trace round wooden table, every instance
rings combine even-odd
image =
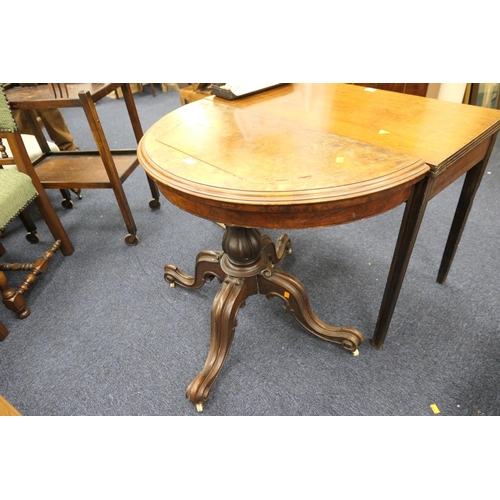
[[[204,367],[187,388],[186,396],[201,411],[228,355],[235,329],[238,310],[249,296],[256,294],[282,298],[285,306],[305,329],[324,340],[340,344],[349,352],[356,354],[364,336],[354,328],[331,326],[321,321],[311,309],[305,288],[297,278],[277,267],[291,247],[290,239],[284,234],[274,243],[258,229],[301,229],[342,224],[373,216],[394,208],[409,198],[413,188],[430,169],[422,160],[388,149],[331,132],[337,117],[329,86],[288,85],[234,101],[208,97],[180,108],[163,117],[146,132],[138,147],[138,159],[148,175],[154,179],[163,195],[178,207],[194,215],[226,225],[221,251],[207,250],[200,252],[196,260],[194,276],[189,276],[172,264],[165,265],[165,280],[194,290],[216,277],[222,284],[212,306],[210,348]],[[294,96],[294,106],[290,108],[290,93]]]

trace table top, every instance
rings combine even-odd
[[[341,134],[336,126],[339,122],[332,94],[338,86],[314,86],[289,84],[279,88],[235,101],[228,101],[212,96],[184,106],[166,115],[148,130],[139,144],[138,155],[141,165],[157,182],[164,195],[181,208],[198,216],[231,224],[270,228],[296,228],[315,227],[343,223],[378,214],[400,204],[408,197],[410,188],[429,171],[429,166],[419,157]]]
[[[263,107],[267,116],[277,116],[291,122],[299,120],[304,124],[335,134],[404,153],[422,159],[435,171],[442,171],[486,138],[500,130],[500,110],[454,103],[412,95],[345,84],[291,84],[255,96],[251,99],[243,99],[233,102],[234,109],[244,109],[249,106],[258,114]]]

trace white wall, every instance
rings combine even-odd
[[[462,103],[464,96],[466,88],[467,83],[430,83],[427,92],[426,97],[436,98],[437,99],[451,102]]]

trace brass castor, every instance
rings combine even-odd
[[[81,189],[77,188],[71,189],[70,189],[72,192],[76,194],[79,200],[82,200]]]
[[[135,234],[128,233],[124,239],[127,245],[132,246],[134,246],[138,244],[139,240],[138,236]]]
[[[66,198],[62,200],[61,203],[62,206],[67,209],[72,209],[74,205],[72,200]]]
[[[28,232],[26,235],[26,240],[32,244],[36,244],[39,243],[40,239],[40,237],[37,232],[33,231],[34,232]]]
[[[161,204],[159,200],[159,199],[154,198],[149,201],[149,206],[152,210],[156,210],[160,208]]]

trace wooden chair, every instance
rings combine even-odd
[[[28,205],[34,201],[53,236],[56,240],[41,257],[34,262],[18,264],[14,263],[0,263],[0,288],[3,302],[7,308],[15,312],[20,319],[24,318],[31,314],[25,303],[24,294],[39,275],[46,270],[50,259],[59,248],[64,255],[73,254],[74,248],[51,203],[35,171],[11,112],[4,90],[0,86],[0,231],[4,231],[8,224],[26,209]],[[29,271],[24,280],[17,288],[10,285],[5,272],[9,271]],[[0,328],[0,340],[4,339],[8,333],[5,328]],[[11,157],[7,154],[4,139],[8,142]],[[6,251],[4,247],[0,242],[0,255],[4,255]],[[17,169],[8,169],[2,167],[16,164]],[[38,242],[38,236],[32,242]],[[32,230],[36,233],[36,226]]]
[[[11,86],[6,88],[6,94],[12,108],[29,110],[33,132],[43,152],[43,156],[34,164],[39,177],[45,189],[112,189],[115,196],[128,232],[124,240],[129,246],[138,244],[137,228],[122,185],[139,164],[136,149],[124,150],[111,150],[95,106],[98,101],[118,89],[122,92],[134,134],[138,143],[142,137],[143,133],[131,89],[129,84],[107,84],[39,84],[35,86]],[[97,151],[68,151],[52,152],[47,145],[45,137],[36,119],[35,111],[41,109],[60,108],[79,107],[83,109],[97,147]],[[152,179],[146,174],[152,196],[148,206],[155,211],[160,207],[158,188]]]
[[[27,231],[26,238],[30,243],[38,243],[39,237],[37,233],[36,226],[27,210],[23,210],[18,216],[24,225]],[[21,134],[22,139],[27,153],[32,163],[42,156],[42,152],[35,137],[31,135]],[[0,137],[0,155],[2,159],[12,158],[12,152],[7,141],[3,142]],[[59,149],[55,143],[48,141],[51,151],[59,151]],[[5,168],[17,169],[16,164],[2,166]],[[0,231],[0,237],[3,237],[3,231]],[[65,206],[64,199],[62,205]]]

